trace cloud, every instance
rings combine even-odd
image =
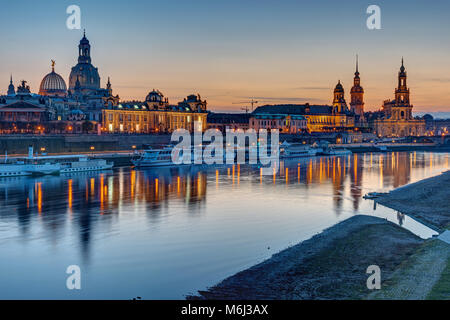
[[[291,89],[296,90],[316,90],[320,91],[325,90],[330,90],[332,89],[328,87],[312,86],[304,86],[302,87],[296,87]]]
[[[450,78],[430,78],[428,79],[424,79],[424,81],[434,82],[445,83],[450,83]]]
[[[270,102],[272,103],[277,101],[284,102],[300,102],[304,103],[309,102],[323,102],[324,100],[316,98],[306,97],[272,97],[258,96],[256,97],[237,97],[240,99],[248,99],[249,102],[252,99],[259,101],[260,104],[266,102]]]

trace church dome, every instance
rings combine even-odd
[[[344,90],[342,84],[339,82],[341,81],[339,81],[335,88],[334,92],[336,93],[339,92],[344,92]]]
[[[80,89],[96,90],[100,89],[100,78],[99,74],[98,69],[91,64],[84,63],[80,63],[72,68],[69,79],[69,89],[74,90],[76,86],[78,80],[79,81]]]
[[[162,102],[164,95],[158,90],[153,89],[147,96],[145,100],[148,102]]]
[[[54,70],[54,61],[52,61],[52,72],[46,75],[41,82],[40,87],[39,94],[45,96],[65,96],[67,93],[67,87],[65,82],[63,78],[58,74]]]

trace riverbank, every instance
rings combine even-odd
[[[320,299],[364,299],[371,291],[366,287],[367,276],[366,271],[368,266],[377,265],[382,269],[382,281],[390,279],[398,267],[422,245],[424,241],[410,232],[388,221],[376,217],[357,215],[330,228],[308,240],[274,255],[268,260],[228,278],[217,285],[205,291],[200,291],[198,297],[188,297],[188,299]]]
[[[375,201],[380,204],[399,211],[412,217],[428,225],[432,228],[442,231],[450,227],[450,170],[438,176],[429,178],[394,190],[377,198]]]
[[[450,245],[438,239],[428,241],[420,247],[415,254],[405,261],[392,277],[391,282],[380,291],[370,295],[369,299],[450,299]],[[408,215],[420,221],[441,232],[450,229],[450,170],[438,176],[429,178],[394,190],[377,198],[376,202]]]
[[[310,239],[277,254],[268,260],[228,278],[219,284],[188,299],[450,299],[450,245],[436,238],[423,240],[394,224],[378,218],[360,215],[353,217],[330,228]],[[381,196],[376,202],[409,215],[435,229],[442,231],[450,228],[450,171],[440,175],[399,188]],[[382,290],[369,291],[366,286],[367,275],[365,271],[369,265],[378,265],[382,273]]]

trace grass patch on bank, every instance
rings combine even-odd
[[[428,300],[450,300],[450,259],[448,259],[446,268],[444,269],[438,282],[436,283],[427,297]]]

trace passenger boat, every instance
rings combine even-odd
[[[338,156],[351,155],[352,153],[353,152],[349,150],[344,148],[326,148],[322,153],[323,155],[328,156]]]
[[[189,159],[188,163],[181,163],[179,164],[173,161],[172,156],[181,162],[183,159],[183,149],[175,150],[173,145],[168,145],[159,149],[149,148],[138,154],[138,156],[131,160],[135,167],[141,168],[144,167],[163,167],[174,166],[203,164],[204,160],[204,150],[206,146],[201,146],[198,148],[193,148],[189,153],[188,159]],[[223,151],[223,163],[226,163],[227,155],[234,160],[236,159],[235,149],[231,148],[230,150],[227,149]],[[215,157],[215,149],[210,156]],[[245,148],[242,148],[242,149],[245,154]]]
[[[51,156],[34,156],[32,147],[29,147],[28,157],[22,158],[16,158],[8,162],[7,158],[5,158],[5,163],[0,164],[0,177],[22,176],[39,175],[54,175],[59,174],[89,171],[98,171],[111,169],[114,165],[102,159],[91,159],[84,155],[73,155]]]
[[[50,161],[38,158],[33,156],[33,148],[29,147],[28,153],[28,157],[18,158],[13,159],[9,162],[7,156],[5,157],[4,163],[0,164],[0,178],[6,177],[21,176],[42,175],[59,174],[61,168],[60,164],[54,163]]]
[[[49,163],[45,162],[45,163],[35,161],[31,162],[19,160],[13,163],[0,164],[0,178],[5,177],[21,176],[42,175],[59,174],[61,166],[59,164]]]
[[[320,153],[324,151],[320,148],[313,148],[307,145],[302,144],[298,143],[294,143],[290,144],[286,142],[284,142],[280,147],[280,157],[283,159],[297,158],[308,157],[313,157]]]
[[[139,155],[136,159],[132,159],[132,163],[137,167],[158,167],[171,166],[175,165],[172,160],[172,154],[173,146],[167,146],[161,149],[154,149],[148,148],[150,149],[145,150],[141,153]]]
[[[62,174],[71,173],[91,171],[99,171],[108,170],[113,167],[113,163],[110,163],[103,159],[96,159],[90,158],[84,155],[78,155],[74,156],[62,156],[46,157],[52,160],[57,163],[60,163],[61,167],[60,173]]]

